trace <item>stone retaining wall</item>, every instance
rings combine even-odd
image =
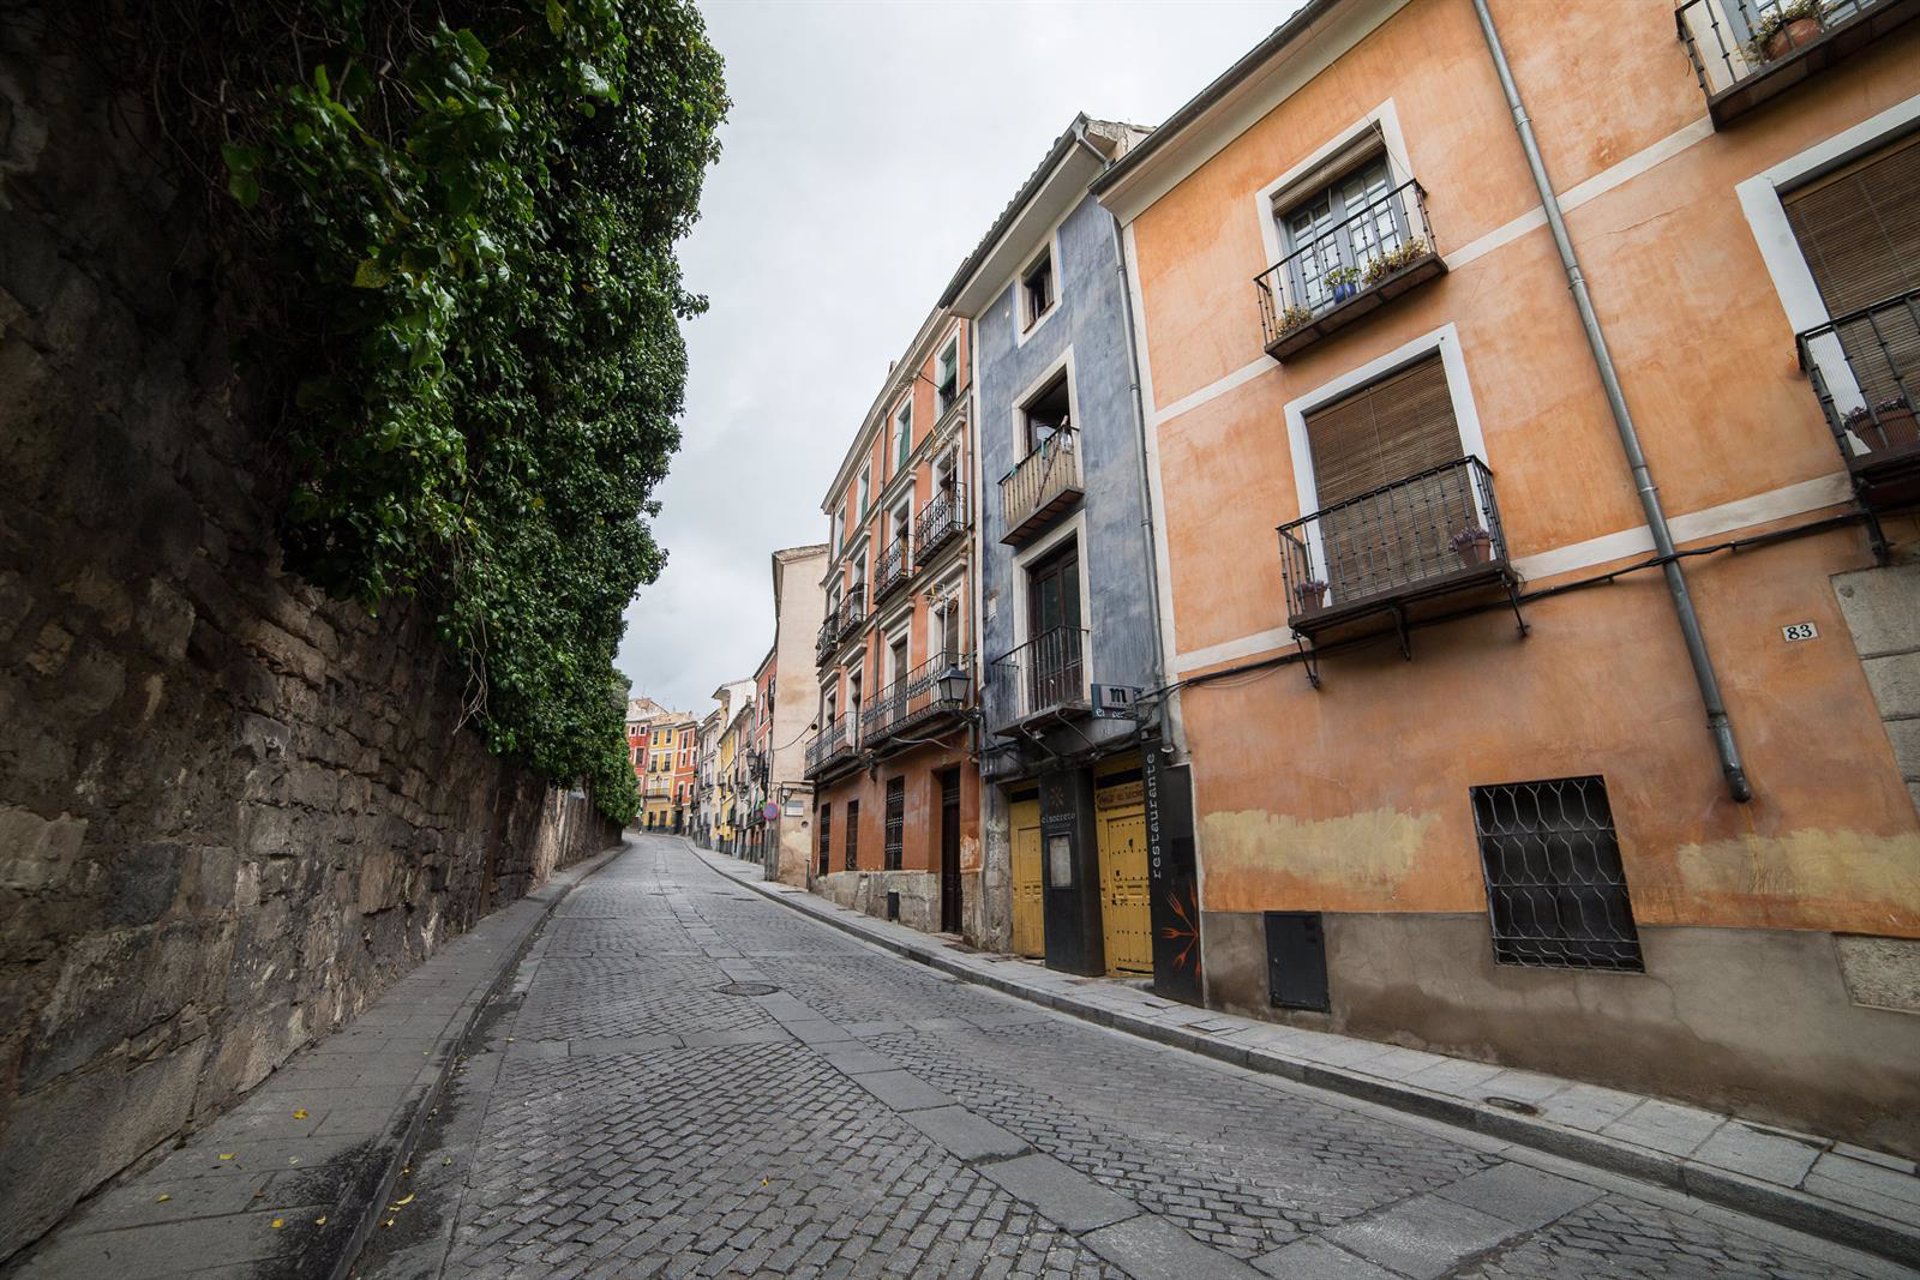
[[[148,1151],[217,1113],[299,1047],[346,1023],[395,979],[483,914],[619,837],[586,801],[490,755],[462,718],[462,680],[447,667],[426,620],[402,608],[377,618],[307,588],[282,568],[272,525],[284,493],[266,431],[239,403],[201,190],[173,182],[142,100],[116,94],[12,8],[0,22],[0,1259],[42,1234],[79,1198]]]

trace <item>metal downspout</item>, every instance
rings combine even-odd
[[[1694,672],[1729,793],[1738,802],[1750,801],[1753,793],[1743,765],[1714,668],[1667,521],[1575,253],[1562,214],[1486,0],[1472,1],[1566,274],[1655,545]]]

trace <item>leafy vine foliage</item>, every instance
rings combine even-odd
[[[688,0],[230,0],[188,6],[199,31],[225,33],[219,164],[283,317],[271,346],[291,396],[292,495],[284,526],[290,563],[324,588],[371,603],[416,596],[433,610],[442,639],[468,670],[470,706],[496,752],[522,757],[555,781],[585,780],[603,811],[625,822],[638,806],[622,730],[626,685],[611,665],[627,601],[665,562],[646,522],[678,437],[686,364],[679,324],[706,305],[684,288],[674,246],[690,229],[727,105],[719,60]]]

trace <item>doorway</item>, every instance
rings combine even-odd
[[[1041,856],[1040,804],[1036,792],[1029,791],[1011,800],[1009,822],[1011,850],[1013,899],[1012,906],[1012,949],[1016,955],[1032,958],[1044,957],[1044,910]]]
[[[1108,973],[1127,975],[1153,974],[1151,906],[1147,852],[1147,830],[1143,783],[1137,770],[1117,778],[1103,778],[1095,791],[1103,943]]]
[[[940,840],[940,928],[943,933],[962,933],[962,898],[960,856],[961,781],[958,769],[947,769],[938,774],[941,797]]]

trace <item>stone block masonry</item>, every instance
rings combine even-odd
[[[287,484],[272,460],[271,409],[251,405],[234,370],[203,192],[167,171],[167,150],[138,96],[116,95],[73,50],[13,11],[0,26],[0,1260],[41,1235],[91,1189],[231,1104],[297,1049],[349,1021],[390,984],[482,915],[619,837],[581,798],[556,791],[521,766],[492,757],[462,716],[462,681],[445,665],[426,618],[404,608],[376,617],[308,589],[281,565],[273,527]]]

